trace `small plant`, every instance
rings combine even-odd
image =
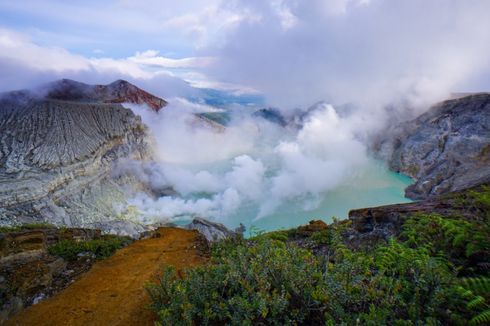
[[[489,207],[490,209],[490,186],[488,185],[482,185],[479,190],[470,190],[468,193],[469,197],[473,199],[475,203],[479,205]]]

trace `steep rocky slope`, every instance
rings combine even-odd
[[[436,195],[464,189],[490,180],[490,93],[479,93],[445,101],[434,106],[424,114],[414,120],[399,125],[390,132],[386,132],[383,137],[375,146],[375,150],[388,162],[391,169],[408,175],[415,179],[415,184],[406,189],[406,196],[415,199],[421,199]]]
[[[141,231],[141,227],[131,223],[106,223],[115,219],[113,204],[125,201],[123,188],[142,186],[128,177],[111,179],[111,167],[120,159],[146,160],[152,156],[146,127],[134,113],[118,104],[108,104],[114,102],[146,103],[160,110],[166,102],[151,95],[124,81],[118,81],[106,86],[94,86],[63,80],[50,85],[44,94],[23,91],[4,94],[0,101],[0,224],[6,225],[29,222],[46,221],[59,225],[99,227],[131,234]]]

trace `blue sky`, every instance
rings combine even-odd
[[[0,72],[4,77],[0,82],[0,90],[28,87],[54,79],[66,77],[88,82],[107,82],[115,78],[125,78],[167,96],[182,96],[192,92],[192,88],[212,88],[238,93],[263,93],[271,104],[290,107],[307,106],[319,100],[338,102],[356,102],[367,106],[384,105],[398,101],[422,105],[444,97],[454,91],[489,91],[490,24],[487,15],[490,10],[490,0],[199,0],[174,1],[158,0],[63,1],[59,0],[1,0],[0,5]]]

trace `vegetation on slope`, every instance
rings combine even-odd
[[[454,198],[464,209],[475,211],[476,218],[459,217],[452,213],[446,216],[420,213],[407,217],[400,234],[387,242],[357,250],[349,249],[343,234],[349,223],[335,222],[323,230],[315,232],[305,240],[296,241],[297,230],[272,232],[249,240],[240,239],[218,243],[212,250],[212,264],[186,271],[185,278],[180,278],[172,268],[166,269],[157,284],[149,285],[148,291],[152,299],[152,308],[158,313],[160,325],[391,325],[461,325],[490,323],[490,285],[489,270],[490,244],[489,201],[490,189],[486,187],[476,191],[469,191]]]
[[[103,259],[109,257],[117,250],[125,246],[131,242],[131,239],[127,237],[114,236],[108,235],[100,239],[96,239],[85,241],[63,240],[49,247],[48,252],[53,255],[61,257],[68,261],[75,261],[81,254],[93,256],[98,259]]]

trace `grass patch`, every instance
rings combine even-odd
[[[84,253],[93,254],[98,259],[103,259],[112,255],[116,250],[121,248],[130,243],[132,240],[126,237],[108,236],[104,238],[86,241],[63,240],[48,248],[48,252],[53,255],[61,257],[69,261],[75,261],[80,253]]]

